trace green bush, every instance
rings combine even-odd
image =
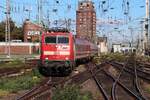
[[[74,86],[67,86],[62,89],[59,88],[58,90],[57,88],[52,97],[52,100],[94,100],[92,98],[92,94],[90,92],[86,92],[82,93],[79,88],[79,87],[72,85]]]

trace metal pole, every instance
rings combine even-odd
[[[5,54],[9,53],[8,52],[7,46],[8,38],[7,34],[8,36],[8,29],[7,25],[8,27],[7,23],[8,25],[7,21],[8,23],[7,18],[7,12],[5,12],[6,16],[5,29]]]
[[[42,15],[42,0],[38,0],[38,24],[41,25]]]
[[[7,41],[9,44],[8,49],[8,53],[7,57],[11,58],[10,57],[10,0],[6,0],[6,11],[7,9],[6,14],[7,26],[6,30],[7,30],[8,37],[8,41]],[[7,38],[6,37],[6,39],[7,39]]]
[[[29,10],[29,19],[30,21],[30,16],[31,10]]]
[[[40,0],[38,0],[38,23],[40,26]]]
[[[143,22],[145,21],[140,21],[141,27],[141,33],[139,35],[139,40],[140,38],[139,43],[139,50],[140,54],[143,54],[144,47],[143,46]]]
[[[148,8],[147,14],[148,12],[147,18],[148,16],[148,36],[147,34],[148,38],[147,36],[148,41],[147,39],[147,46],[149,50],[150,48],[150,0],[148,0],[148,6],[147,10]]]
[[[127,28],[130,30],[131,38],[130,44],[131,48],[131,54],[133,51],[133,28],[131,27]]]
[[[148,39],[149,33],[148,35],[149,25],[149,0],[146,0],[146,13],[145,24],[145,28],[144,41],[144,50],[146,51],[148,48]]]
[[[38,0],[38,23],[40,27],[42,26],[41,24],[42,20],[41,22],[42,18],[42,0]],[[40,43],[39,41],[39,55],[41,52],[40,48],[41,38],[41,33],[40,31],[39,39]]]

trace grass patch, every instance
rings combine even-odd
[[[9,62],[3,63],[0,64],[0,69],[3,68],[13,68],[11,67],[15,68],[24,66],[24,62],[18,59],[16,59],[14,60]]]
[[[0,81],[0,90],[2,91],[6,91],[7,94],[7,92],[11,93],[15,93],[21,90],[25,90],[30,89],[35,85],[41,81],[41,76],[38,71],[37,69],[29,73],[27,73],[23,76],[21,76],[10,78],[1,78]]]
[[[102,54],[98,57],[95,57],[94,60],[95,63],[99,63],[103,62],[107,60],[108,61],[109,60],[113,60],[121,62],[124,62],[127,56],[121,53],[111,53],[107,54]]]
[[[2,90],[0,88],[0,97],[6,96],[10,93],[8,91]]]
[[[150,87],[145,88],[145,91],[149,93],[150,93]]]
[[[53,96],[52,95],[52,100],[93,100],[92,94],[89,92],[81,92],[79,87],[77,86],[73,86],[75,85],[71,86],[67,86],[62,89],[59,88],[55,90]]]

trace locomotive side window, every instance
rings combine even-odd
[[[55,36],[51,36],[49,37],[45,37],[45,43],[56,43],[56,37]]]
[[[58,43],[63,43],[68,44],[69,42],[69,38],[67,37],[58,37]]]

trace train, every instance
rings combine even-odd
[[[77,37],[70,32],[66,29],[54,28],[46,32],[42,33],[41,38],[41,47],[40,62],[38,68],[39,68],[39,72],[44,76],[49,77],[49,76],[62,75],[67,75],[75,68],[77,63],[84,61],[82,62],[88,61],[93,58],[95,54],[96,56],[98,52],[98,48],[97,45],[93,43],[88,40],[83,38]]]

